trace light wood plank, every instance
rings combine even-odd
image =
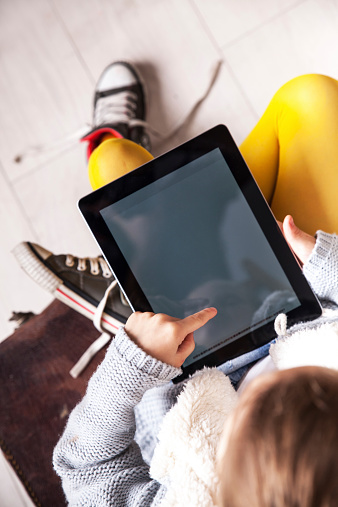
[[[1,507],[33,507],[34,503],[32,502],[22,484],[18,478],[14,471],[8,463],[2,452],[0,450],[0,474],[1,480],[0,499],[0,503]]]
[[[11,186],[1,170],[0,171],[0,186],[1,190],[0,211],[1,235],[2,233],[0,256],[0,278],[1,282],[0,287],[1,294],[0,317],[0,341],[12,334],[16,324],[8,322],[13,311],[31,311],[38,313],[51,301],[51,297],[47,294],[27,277],[18,265],[10,251],[20,242],[27,239],[36,240],[35,230],[29,225],[27,217],[17,200],[17,198]]]
[[[89,193],[91,189],[87,175],[87,169],[85,153],[85,147],[81,145],[77,146],[61,155],[57,158],[16,181],[14,185],[15,191],[20,197],[21,202],[30,223],[34,224],[38,243],[54,253],[70,253],[79,256],[97,256],[99,250],[77,208],[77,203],[80,198]]]
[[[278,17],[295,6],[303,2],[305,0],[236,0],[212,0],[211,2],[207,0],[192,0],[202,15],[208,27],[220,47],[231,45],[245,35],[255,30],[265,23],[273,18]]]
[[[337,60],[336,55],[338,47],[338,4],[329,0],[309,0],[260,28],[224,51],[224,56],[229,63],[241,86],[245,88],[245,92],[258,115],[262,114],[273,95],[284,83],[296,76],[309,73],[319,73],[326,74],[338,79]]]
[[[0,1],[0,127],[2,134],[0,138],[0,148],[1,160],[10,181],[58,154],[56,150],[50,149],[44,154],[26,158],[19,165],[13,161],[16,156],[32,146],[49,144],[66,136],[90,121],[92,81],[78,56],[53,9],[46,0],[36,0],[29,2],[22,0]]]
[[[176,135],[166,143],[166,148],[172,148],[214,126],[220,124],[225,124],[229,129],[235,141],[239,145],[257,122],[258,116],[254,113],[233,79],[227,67],[222,65],[219,76],[206,100],[201,105],[188,123],[183,126]]]

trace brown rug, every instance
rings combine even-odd
[[[34,317],[17,330],[10,337],[0,344],[0,442],[1,448],[27,490],[35,505],[43,507],[64,507],[66,503],[60,482],[52,467],[52,452],[64,428],[68,415],[84,394],[88,380],[103,358],[106,348],[101,350],[78,379],[74,379],[69,375],[69,371],[89,345],[99,336],[99,332],[94,328],[92,322],[60,302],[56,300],[40,314]]]

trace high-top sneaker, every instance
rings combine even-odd
[[[79,258],[69,254],[56,255],[39,245],[29,242],[22,242],[14,248],[13,253],[19,264],[30,277],[44,289],[50,292],[58,299],[93,321],[99,304],[106,294],[106,299],[103,312],[100,316],[100,326],[109,332],[115,334],[119,327],[124,324],[131,313],[131,309],[121,293],[112,273],[103,257],[91,258]]]
[[[114,62],[105,69],[101,75],[97,83],[94,96],[93,129],[85,136],[80,140],[88,142],[87,154],[89,158],[92,152],[98,145],[102,137],[106,134],[110,133],[119,138],[126,138],[142,146],[150,152],[150,140],[146,130],[146,111],[144,87],[141,80],[140,76],[134,66],[125,62]]]

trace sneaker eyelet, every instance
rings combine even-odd
[[[65,265],[68,267],[73,267],[75,263],[74,258],[72,258],[67,256],[65,261]]]

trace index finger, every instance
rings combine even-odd
[[[179,321],[178,320],[179,324],[183,329],[186,334],[191,333],[199,329],[207,323],[211,319],[215,317],[217,313],[217,309],[212,307],[206,308]]]

